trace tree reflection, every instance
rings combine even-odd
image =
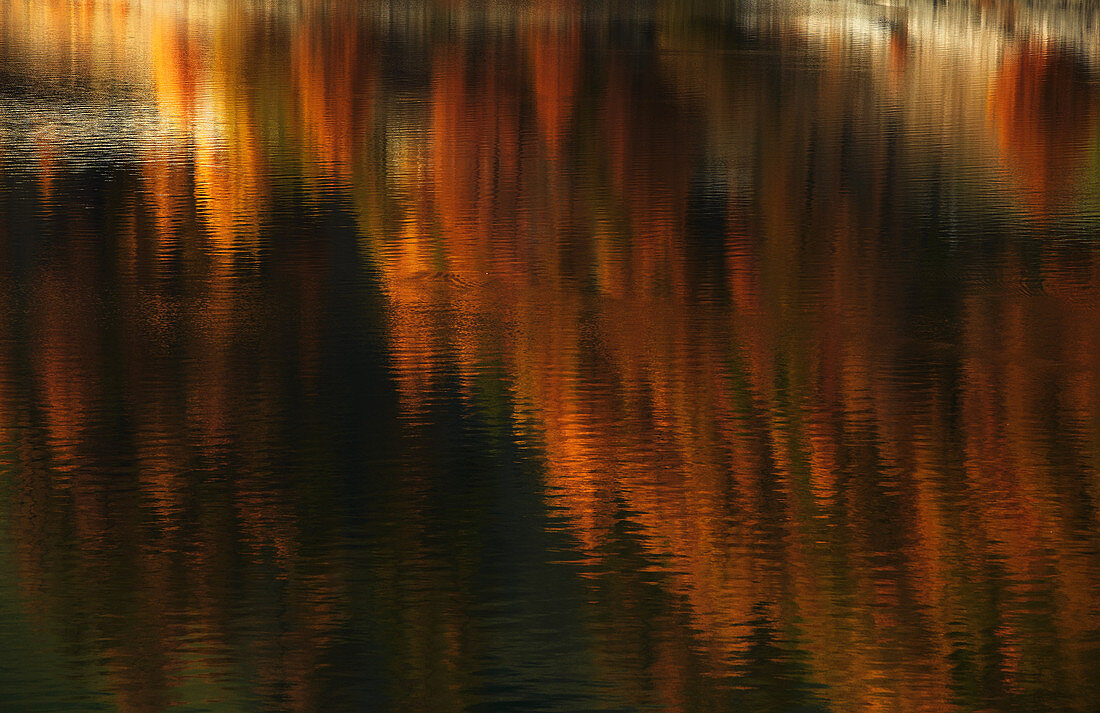
[[[108,161],[94,126],[67,133],[41,127],[32,146],[3,143],[3,247],[16,258],[2,276],[0,405],[13,485],[6,512],[23,606],[129,712],[224,700],[307,712],[375,700],[382,706],[453,710],[541,696],[549,709],[577,710],[578,702],[678,710],[978,710],[1047,705],[1087,711],[1096,701],[1096,548],[1098,252],[1060,219],[1080,204],[1097,103],[1085,69],[1064,47],[983,34],[1004,56],[976,82],[955,81],[917,19],[880,24],[862,45],[847,26],[799,24],[799,17],[701,21],[675,4],[619,23],[568,9],[406,8],[407,15],[362,10],[356,3],[304,4],[294,16],[244,4],[189,5],[178,13],[139,3],[4,5],[6,37],[46,28],[38,47],[47,74],[95,85],[132,51],[156,119],[129,130],[135,144]]]

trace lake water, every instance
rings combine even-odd
[[[0,0],[0,711],[52,713],[449,711],[886,712],[1100,710],[1100,10],[998,2],[727,2],[716,0],[470,2],[314,0]]]

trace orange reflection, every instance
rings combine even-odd
[[[761,680],[835,710],[979,710],[1058,689],[1085,701],[1097,622],[1094,481],[1100,467],[1096,329],[1100,264],[1095,247],[996,245],[987,256],[909,224],[989,201],[927,156],[930,133],[993,176],[992,152],[1009,164],[1027,211],[1050,222],[1078,191],[1096,104],[1075,63],[1046,45],[1009,46],[988,92],[994,143],[973,148],[971,132],[921,124],[901,78],[879,83],[877,58],[908,79],[935,57],[915,23],[867,29],[869,60],[849,36],[784,25],[722,39],[738,50],[701,64],[714,34],[674,20],[611,43],[612,28],[541,14],[477,14],[406,30],[348,9],[308,8],[292,20],[239,7],[175,14],[124,5],[49,3],[44,10],[6,9],[9,22],[48,27],[58,57],[98,44],[104,22],[120,47],[139,35],[156,125],[142,125],[132,163],[103,178],[65,154],[65,136],[41,134],[33,189],[60,247],[32,264],[26,297],[5,293],[2,407],[16,446],[12,523],[25,599],[40,617],[102,622],[121,605],[127,622],[90,634],[120,710],[159,711],[192,680],[225,684],[224,660],[247,660],[255,696],[300,711],[324,709],[321,673],[354,626],[390,659],[393,695],[413,708],[444,710],[473,706],[490,637],[478,628],[480,532],[459,515],[443,550],[434,519],[451,508],[444,455],[448,409],[495,426],[541,466],[540,493],[576,543],[591,675],[628,703],[671,710],[725,709]],[[407,448],[379,500],[369,577],[354,571],[337,520],[340,463],[370,459],[337,440],[346,414],[385,406],[352,403],[357,341],[376,339],[353,270],[382,300],[386,361]],[[113,590],[65,586],[96,578],[125,583],[127,602],[112,601]],[[68,190],[105,196],[97,214],[66,198]],[[954,117],[967,126],[974,111],[961,100]],[[395,34],[411,56],[386,56]]]
[[[1095,92],[1089,83],[1086,71],[1075,57],[1057,46],[1035,43],[1023,43],[1008,49],[990,92],[989,111],[996,130],[997,141],[1025,203],[1034,214],[1044,219],[1067,207],[1076,194],[1081,173],[1094,136]]]

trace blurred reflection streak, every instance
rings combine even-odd
[[[990,91],[989,111],[999,146],[1024,202],[1037,217],[1047,219],[1056,211],[1065,207],[1076,191],[1094,135],[1096,93],[1085,70],[1073,55],[1056,45],[1024,42],[1006,52],[999,71]]]
[[[901,228],[879,209],[876,188],[850,196],[839,190],[851,176],[840,141],[814,141],[816,170],[837,165],[837,195],[810,199],[822,216],[811,223],[790,213],[808,202],[778,198],[798,183],[798,162],[811,152],[796,149],[761,163],[777,175],[772,189],[764,179],[750,217],[731,215],[728,259],[735,330],[678,291],[677,269],[629,270],[629,279],[601,282],[620,289],[593,301],[568,276],[534,259],[531,279],[561,273],[559,280],[532,292],[495,253],[476,260],[479,215],[479,183],[469,182],[465,196],[456,195],[455,179],[480,175],[475,166],[506,166],[492,177],[512,182],[512,141],[480,134],[488,122],[471,118],[502,104],[498,94],[474,94],[463,81],[437,82],[447,115],[436,115],[434,159],[445,163],[441,215],[469,217],[446,224],[439,239],[446,266],[491,277],[483,285],[509,284],[510,291],[485,305],[488,323],[517,339],[500,347],[513,367],[520,410],[530,411],[545,442],[550,493],[562,502],[586,547],[598,553],[626,501],[655,549],[672,554],[672,580],[704,622],[697,628],[743,654],[756,601],[773,601],[799,620],[816,676],[839,707],[871,707],[888,680],[892,701],[905,700],[916,710],[943,709],[959,702],[957,674],[946,662],[985,629],[958,630],[970,605],[955,601],[959,578],[984,577],[982,562],[1011,560],[1022,567],[991,575],[1022,597],[1050,596],[1040,584],[1056,569],[1026,511],[1004,500],[1005,510],[979,505],[991,485],[968,469],[985,458],[967,455],[962,492],[944,455],[966,445],[955,440],[955,421],[973,409],[997,420],[1011,387],[973,404],[966,388],[956,415],[948,362],[928,361],[917,392],[905,384],[908,339],[892,327],[903,321],[899,267],[879,258],[867,235],[889,236]],[[611,185],[640,200],[629,209],[631,241],[654,239],[643,259],[660,258],[666,245],[684,248],[689,236],[661,241],[662,225],[683,226],[683,207],[677,207],[676,164],[647,170],[644,150],[621,150],[613,137],[606,158]],[[997,632],[1003,652],[986,661],[1010,687],[1049,686],[1025,672],[1045,660],[1034,632],[1006,622]],[[606,93],[610,127],[629,127],[632,120],[667,125],[644,101],[631,101],[632,112],[615,111],[619,88],[611,78]],[[957,520],[960,497],[1000,531],[955,551],[975,523]],[[722,389],[732,379],[725,365],[756,353],[747,363],[745,395]],[[441,305],[419,313],[456,312],[452,299],[461,299],[445,288],[421,294]],[[1009,534],[1039,548],[1032,566],[1019,550],[1000,550]],[[1062,632],[1084,648],[1068,657],[1082,662],[1095,620],[1075,633]],[[1071,551],[1085,544],[1082,530],[1068,522],[1060,528]],[[870,162],[873,186],[899,179],[875,174],[893,168],[888,159]],[[1086,376],[1070,359],[1052,359],[1072,383]],[[769,563],[786,574],[774,582],[747,563]],[[792,311],[808,286],[814,296],[809,316]],[[791,121],[791,137],[774,145],[797,147],[805,129]],[[651,140],[660,160],[675,155],[690,161],[690,143],[676,155]],[[799,259],[808,225],[813,225],[815,252]],[[1030,493],[1023,502],[1067,501],[1049,491]],[[1068,324],[1091,324],[1092,308],[1066,317]],[[717,565],[738,552],[749,559],[740,568]],[[742,471],[745,463],[742,495],[725,479]],[[722,606],[706,601],[707,590],[725,592]],[[1062,433],[1094,433],[1094,417],[1085,425]],[[626,271],[631,264],[620,250],[614,267]],[[780,547],[772,555],[758,551],[761,540]],[[739,546],[732,518],[748,529]],[[713,343],[713,357],[687,352]],[[472,157],[499,148],[496,162]],[[645,126],[622,129],[627,136],[644,135]],[[1069,575],[1060,586],[1073,587],[1082,575]],[[398,337],[402,355],[418,352]],[[1006,442],[991,445],[1000,454],[1012,449]],[[831,185],[817,173],[813,189]],[[478,341],[459,330],[455,342]],[[492,120],[514,121],[506,109]],[[458,145],[470,159],[447,153]],[[726,436],[712,446],[707,432]],[[1010,274],[1007,285],[1027,278]],[[1007,354],[999,346],[982,353]]]
[[[483,470],[511,457],[540,462],[544,502],[566,524],[584,589],[577,605],[589,664],[610,699],[674,710],[728,709],[732,704],[904,710],[992,709],[1039,700],[1084,710],[1095,700],[1096,548],[1098,254],[1094,242],[1060,243],[1041,231],[1075,208],[1085,187],[1096,103],[1084,69],[1060,45],[998,39],[1002,60],[957,80],[916,15],[901,26],[850,22],[719,24],[723,37],[680,22],[615,28],[548,13],[522,17],[464,14],[443,32],[372,25],[346,7],[306,8],[293,21],[218,4],[177,13],[126,4],[49,4],[25,20],[26,4],[7,6],[8,36],[47,26],[42,52],[94,60],[47,63],[49,76],[96,75],[102,22],[121,23],[108,43],[140,43],[161,127],[144,133],[136,164],[98,173],[66,156],[73,139],[53,130],[37,135],[34,195],[4,195],[40,205],[39,246],[28,275],[6,277],[2,406],[14,444],[11,519],[24,597],[46,628],[53,618],[101,667],[121,710],[158,711],[188,696],[182,686],[205,680],[208,696],[320,711],[345,675],[333,659],[353,649],[363,670],[384,669],[388,683],[360,682],[365,691],[422,707],[456,710],[491,698],[496,647],[493,590],[484,580],[494,511],[482,501],[519,497],[498,483],[472,496],[454,430],[476,440]],[[349,384],[369,367],[339,360],[370,339],[363,311],[377,288],[401,435],[397,467],[353,450],[372,427]],[[343,468],[362,480],[365,461],[382,486],[358,501],[377,521],[345,534]],[[1015,200],[1035,223],[1024,242],[987,237],[1004,226],[996,211]],[[964,245],[934,220],[953,211],[962,225]],[[716,45],[733,49],[706,63],[696,53]],[[491,440],[499,422],[515,450]],[[500,628],[530,630],[505,613]]]

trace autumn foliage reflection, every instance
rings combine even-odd
[[[208,13],[118,15],[146,32],[149,89],[160,123],[144,133],[133,164],[93,176],[55,140],[38,143],[34,182],[5,190],[5,200],[35,202],[44,242],[24,274],[4,273],[2,411],[13,452],[11,518],[23,597],[38,622],[100,652],[108,688],[121,711],[158,711],[178,701],[183,683],[204,680],[210,701],[239,696],[298,711],[331,709],[328,669],[354,633],[388,678],[371,692],[429,710],[458,710],[478,702],[479,661],[496,642],[476,626],[480,533],[445,483],[454,467],[440,453],[455,420],[503,430],[519,455],[478,457],[537,461],[540,504],[562,522],[586,591],[567,617],[585,622],[593,677],[617,700],[667,709],[983,710],[1057,699],[1070,709],[1096,701],[1097,518],[1100,255],[1094,242],[1021,244],[1005,238],[950,244],[920,220],[947,212],[951,165],[926,156],[926,137],[861,74],[866,61],[783,28],[753,35],[751,50],[803,60],[763,71],[746,51],[701,68],[693,58],[713,37],[656,25],[620,35],[546,13],[396,28],[339,5],[267,25],[234,4]],[[1098,102],[1074,63],[1054,50],[1012,44],[991,82],[985,122],[997,159],[1015,168],[1008,197],[1045,226],[1079,198]],[[369,510],[366,557],[347,544],[343,506]],[[920,42],[893,28],[884,55],[900,73]],[[1002,226],[979,195],[967,219]],[[94,194],[97,216],[65,194]],[[400,421],[394,443],[376,424]]]
[[[1024,43],[1008,51],[991,90],[989,110],[1008,167],[1026,204],[1038,216],[1045,218],[1052,212],[1064,207],[1077,188],[1095,137],[1096,92],[1089,84],[1087,72],[1076,57],[1056,46]]]

